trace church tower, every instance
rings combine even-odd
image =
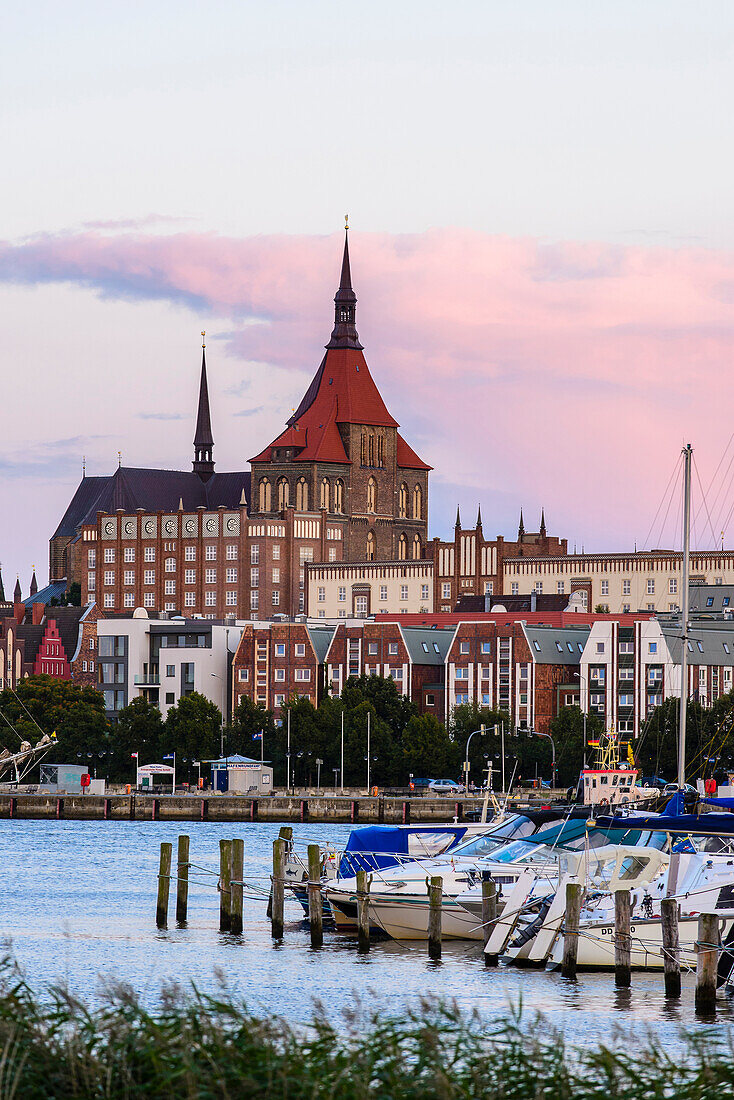
[[[202,481],[207,482],[214,473],[213,448],[214,443],[212,434],[205,355],[205,343],[202,342],[202,360],[196,428],[194,442],[194,451],[193,472],[199,475]],[[206,335],[202,332],[203,341]]]
[[[424,463],[400,435],[398,422],[390,415],[369,370],[356,327],[356,295],[352,286],[348,234],[346,228],[339,286],[334,299],[334,326],[321,365],[283,433],[252,460],[251,515],[275,515],[293,507],[296,513],[327,513],[330,523],[342,521],[343,559],[353,561],[422,558],[426,552],[428,501],[428,474],[431,467]]]

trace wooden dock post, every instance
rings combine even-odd
[[[567,883],[566,890],[566,907],[564,923],[564,951],[561,972],[563,977],[574,979],[576,976],[577,964],[579,925],[582,895],[583,891],[581,884],[573,883]]]
[[[483,936],[485,950],[484,957],[486,967],[494,967],[498,965],[498,956],[494,954],[486,954],[486,947],[494,927],[497,914],[497,903],[496,884],[488,872],[483,872],[482,887],[482,914]]]
[[[187,914],[189,879],[189,855],[190,839],[188,835],[179,835],[178,840],[177,863],[177,885],[176,920],[178,924],[185,924],[187,920]]]
[[[159,929],[167,929],[167,924],[172,853],[172,845],[168,842],[162,842],[160,846],[160,856],[156,913],[156,924]]]
[[[370,948],[369,890],[369,882],[366,870],[361,869],[356,871],[357,899],[358,947],[359,952],[368,952]]]
[[[701,913],[698,920],[697,965],[697,975],[695,995],[695,1008],[697,1012],[708,1013],[714,1011],[716,1002],[717,975],[719,955],[719,917],[715,914]]]
[[[231,933],[241,935],[243,931],[243,885],[244,863],[244,840],[235,838],[231,843],[231,878],[230,882],[231,896]]]
[[[308,903],[311,947],[321,947],[323,943],[323,911],[321,889],[321,853],[319,844],[308,844]]]
[[[232,844],[231,840],[221,839],[220,843],[220,866],[219,879],[220,901],[220,915],[219,928],[220,932],[229,932],[231,928],[231,852]]]
[[[629,987],[631,983],[631,902],[629,890],[615,890],[615,984],[620,987]]]
[[[428,920],[428,951],[430,959],[440,959],[442,951],[442,930],[441,925],[442,909],[443,881],[440,876],[431,877],[428,888],[429,907]]]
[[[293,831],[291,826],[281,826],[279,833],[279,839],[284,839],[286,846],[286,857],[292,845],[292,839]],[[273,892],[273,885],[271,880],[271,885],[267,909],[267,919],[272,919]]]
[[[273,865],[271,919],[271,934],[274,939],[282,939],[284,927],[284,889],[286,850],[286,841],[280,837],[273,842]]]
[[[680,957],[678,916],[678,901],[674,898],[668,897],[661,900],[661,916],[665,993],[666,997],[676,998],[681,996]]]

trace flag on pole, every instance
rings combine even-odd
[[[167,754],[163,756],[163,760],[171,759],[172,761],[175,757],[175,754]]]
[[[256,740],[263,740],[263,731],[259,731],[261,732],[255,733],[253,735],[253,739]]]
[[[139,752],[133,752],[135,753],[131,753],[131,758],[136,759],[138,759],[139,754],[137,753]]]

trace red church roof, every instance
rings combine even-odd
[[[370,372],[354,325],[356,298],[351,287],[348,246],[345,240],[341,285],[335,299],[336,311],[334,331],[321,364],[298,408],[288,422],[286,430],[258,455],[249,461],[256,463],[271,462],[273,448],[288,448],[299,449],[296,460],[345,464],[349,463],[338,427],[339,424],[359,424],[398,428],[398,423],[389,413]],[[397,461],[399,466],[430,470],[398,434]]]

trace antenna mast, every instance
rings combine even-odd
[[[678,752],[678,784],[681,789],[685,785],[686,752],[686,727],[688,692],[688,641],[690,550],[691,465],[692,461],[692,446],[688,444],[683,448],[684,464],[684,503],[683,526],[683,589],[682,594],[681,677]]]

